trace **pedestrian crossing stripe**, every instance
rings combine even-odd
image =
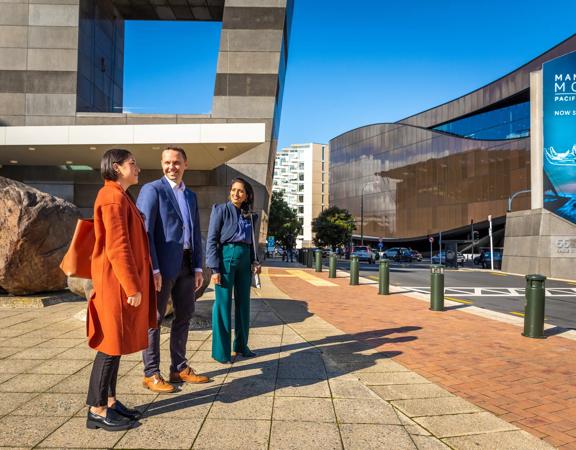
[[[466,297],[525,297],[525,288],[505,288],[483,287],[445,287],[444,293],[449,296]],[[548,297],[576,297],[576,288],[545,288],[545,295]],[[404,289],[423,294],[430,294],[430,286],[418,287],[413,287],[401,286]]]
[[[287,269],[286,271],[290,274],[299,278],[315,286],[324,287],[335,287],[339,285],[319,278],[306,271],[295,269]]]

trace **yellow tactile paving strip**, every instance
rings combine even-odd
[[[334,283],[328,281],[324,279],[321,279],[313,275],[309,272],[303,270],[293,269],[287,269],[286,271],[291,275],[295,276],[315,286],[330,287],[337,287],[338,285]]]

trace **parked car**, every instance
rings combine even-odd
[[[423,258],[421,253],[416,250],[410,249],[409,249],[411,253],[412,259],[418,261],[416,262],[421,262]]]
[[[364,261],[369,263],[374,264],[376,260],[376,256],[369,246],[354,246],[352,249],[351,256],[357,256],[359,261]]]
[[[403,247],[396,247],[388,249],[384,253],[384,258],[398,262],[412,262],[413,258],[412,252],[410,249]]]
[[[445,264],[446,262],[446,253],[443,249],[443,251],[437,253],[436,255],[432,256],[431,260],[432,264]],[[464,265],[465,258],[464,256],[461,252],[457,252],[457,263],[460,267]]]
[[[473,261],[475,265],[480,265],[484,269],[491,268],[491,253],[489,248],[487,249],[481,249],[479,256],[475,257]],[[500,269],[502,264],[503,248],[494,248],[493,251],[494,257],[493,255],[494,267],[496,269]]]

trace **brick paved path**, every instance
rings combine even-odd
[[[368,342],[384,330],[398,330],[398,334],[391,334],[390,339],[378,346],[379,351],[388,353],[396,361],[460,397],[466,399],[555,446],[564,450],[576,449],[576,341],[554,336],[541,340],[523,338],[519,327],[455,310],[443,312],[429,312],[427,303],[403,295],[379,296],[374,286],[349,286],[347,278],[330,279],[337,287],[316,286],[282,269],[269,269],[273,282],[288,295],[306,302],[310,311],[347,333],[364,333],[362,339]],[[322,279],[327,279],[327,273],[308,272]]]

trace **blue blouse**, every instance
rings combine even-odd
[[[234,243],[239,243],[252,244],[252,227],[250,218],[245,218],[242,214],[240,209],[235,207],[235,209],[238,215],[238,225],[236,231],[233,235],[227,242]]]

